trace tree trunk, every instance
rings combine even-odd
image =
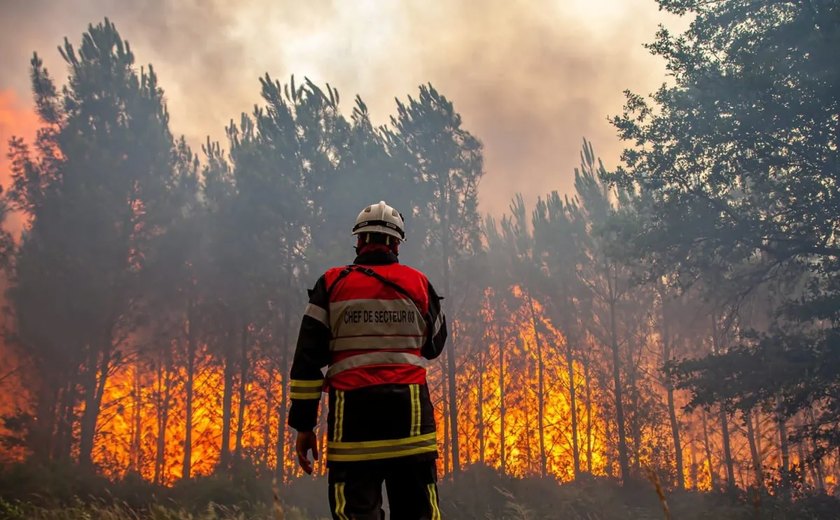
[[[143,404],[142,395],[142,386],[139,362],[134,364],[133,377],[133,386],[134,404],[132,416],[132,429],[130,453],[130,458],[131,462],[130,469],[138,474],[141,472],[141,463],[142,449],[141,445],[142,435],[142,408]]]
[[[537,395],[538,411],[538,425],[540,476],[545,479],[547,473],[547,459],[545,447],[545,392],[544,369],[542,341],[540,335],[537,318],[530,291],[526,291],[529,308],[531,314],[537,353],[537,367],[538,389]]]
[[[721,426],[724,460],[727,473],[727,489],[733,491],[736,487],[734,472],[734,465],[731,452],[727,415],[724,407],[721,404],[719,415]]]
[[[567,333],[566,340],[566,349],[565,349],[567,369],[567,375],[569,382],[569,390],[571,417],[572,439],[573,463],[574,478],[578,479],[581,471],[580,466],[580,457],[578,433],[576,394],[576,387],[572,346],[572,341]]]
[[[752,420],[752,412],[751,410],[744,413],[744,421],[747,427],[747,434],[751,455],[754,474],[755,484],[757,488],[763,488],[763,471],[761,458],[756,440],[755,432]]]
[[[162,396],[160,391],[159,393],[160,398],[158,404],[158,421],[157,444],[154,480],[155,484],[159,484],[162,482],[165,465],[166,429],[168,425],[172,375],[171,358],[168,349],[164,354],[165,361],[162,364],[163,367],[162,374],[159,370],[159,382],[162,375],[163,382]]]
[[[55,444],[53,456],[56,460],[69,460],[71,456],[71,451],[73,439],[73,424],[75,420],[74,408],[76,400],[76,385],[75,378],[71,378],[62,390],[59,397],[59,421],[57,429],[57,440]]]
[[[239,366],[240,370],[239,379],[238,405],[237,416],[237,426],[235,436],[235,445],[234,458],[237,463],[241,461],[242,457],[242,443],[244,431],[246,403],[247,396],[246,392],[249,374],[249,367],[247,347],[248,335],[248,323],[243,320],[242,328],[240,336],[240,355]]]
[[[620,364],[619,347],[617,338],[616,313],[615,306],[614,287],[611,286],[609,306],[610,336],[613,367],[612,374],[613,378],[616,412],[617,434],[618,442],[619,462],[621,474],[620,477],[625,483],[629,476],[629,465],[626,441],[625,428],[625,422],[623,402],[623,395],[620,373]]]
[[[532,422],[532,415],[531,404],[533,401],[528,393],[532,385],[528,384],[525,389],[526,393],[524,412],[525,433],[524,438],[525,442],[526,464],[527,471],[532,471],[532,460],[533,462],[531,442],[532,430],[531,424]],[[531,382],[534,376],[533,365],[529,362],[527,362],[526,373],[526,381]]]
[[[698,471],[696,455],[695,442],[692,441],[688,444],[690,460],[690,464],[689,473],[691,481],[691,489],[696,490],[698,489]]]
[[[821,458],[816,458],[813,462],[816,478],[817,490],[825,492],[825,483],[824,472]],[[813,409],[809,407],[807,411],[809,423],[813,426],[816,422]],[[816,439],[811,435],[811,442],[812,454],[816,454],[817,450],[817,446]]]
[[[682,449],[679,430],[679,426],[675,409],[674,390],[671,378],[669,374],[665,374],[665,385],[669,418],[674,449],[678,489],[685,489],[683,454]],[[663,354],[663,362],[667,364],[671,361],[672,355],[672,349],[669,324],[665,307],[666,303],[663,295],[662,297],[662,332]]]
[[[584,372],[585,394],[586,431],[587,472],[591,475],[593,470],[593,466],[592,461],[593,457],[592,448],[592,410],[591,387],[590,367],[588,358],[585,358],[583,364]]]
[[[507,467],[506,460],[506,440],[505,436],[506,428],[506,415],[505,392],[505,374],[504,351],[502,336],[499,330],[498,322],[497,321],[495,327],[496,331],[498,352],[499,374],[499,378],[498,382],[500,397],[500,431],[499,435],[500,455],[500,466],[502,475],[505,475]]]
[[[91,428],[91,416],[94,415],[93,410],[95,399],[95,391],[98,366],[96,357],[92,347],[88,347],[93,351],[88,354],[88,365],[85,371],[82,388],[83,388],[84,408],[81,415],[80,426],[79,465],[85,468],[89,468],[92,464],[91,456],[95,424]]]
[[[789,498],[791,485],[790,476],[790,455],[786,421],[779,405],[776,412],[776,418],[779,436],[781,460],[782,464],[781,470],[782,474],[782,484],[785,496]]]
[[[456,381],[455,350],[452,343],[448,347],[447,364],[448,382],[447,386],[448,394],[449,432],[450,444],[452,460],[452,469],[454,474],[458,474],[460,470],[459,435],[457,419],[458,415],[457,406]]]
[[[195,367],[196,345],[194,311],[193,301],[188,302],[187,323],[187,378],[185,384],[185,431],[184,450],[182,466],[182,478],[189,480],[191,476],[192,442],[193,426],[193,409],[194,389]]]
[[[616,477],[615,469],[616,471],[615,465],[616,459],[613,450],[609,449],[608,448],[607,444],[612,437],[612,431],[611,427],[612,421],[606,420],[604,422],[604,437],[605,441],[604,450],[604,456],[607,474],[609,477]]]
[[[726,412],[724,404],[721,404],[719,412],[723,449],[724,463],[727,474],[727,489],[732,492],[736,486],[734,474],[734,464],[732,458],[730,443],[730,437]],[[718,321],[716,312],[712,312],[712,330],[713,354],[719,354],[723,353],[721,342],[720,332],[718,328]]]
[[[272,441],[271,436],[271,421],[270,419],[271,411],[274,405],[274,391],[275,369],[272,365],[267,368],[265,390],[266,394],[265,401],[265,405],[266,415],[263,421],[263,438],[260,459],[261,466],[268,468],[270,462],[269,460]]]
[[[450,450],[451,443],[450,430],[451,422],[445,419],[444,422],[443,464],[444,468],[443,473],[448,476],[450,473],[451,449]],[[444,416],[448,418],[450,413],[449,400],[449,394],[448,389],[450,380],[449,380],[448,376],[442,380],[443,387],[442,402],[444,412]]]
[[[479,464],[485,465],[485,442],[484,409],[484,380],[483,376],[485,371],[485,352],[481,350],[478,356],[478,363],[477,412],[477,428],[479,455]]]
[[[47,450],[48,448],[49,452],[44,455],[51,460],[63,460],[69,457],[69,446],[65,441],[65,433],[69,428],[69,421],[72,417],[72,414],[68,415],[68,408],[72,408],[67,403],[69,396],[71,383],[68,381],[56,389],[54,409],[52,412],[53,424],[52,430],[45,426],[42,431],[49,435]]]
[[[453,474],[458,474],[460,470],[460,459],[459,446],[456,374],[456,351],[453,337],[448,346],[446,361],[447,361],[449,430],[450,434]],[[448,200],[446,202],[442,216],[442,246],[444,290],[447,297],[451,295],[450,274],[450,234],[448,214]],[[448,194],[445,199],[449,199]]]
[[[667,401],[670,424],[675,453],[675,460],[678,484],[678,489],[685,489],[684,465],[682,448],[679,429],[679,425],[676,414],[674,398],[674,390],[672,385],[669,381],[666,385]]]
[[[275,473],[278,482],[283,483],[286,479],[286,442],[288,403],[289,352],[290,304],[285,300],[281,310],[281,315],[278,321],[279,330],[274,331],[280,350],[280,366],[281,380],[278,399],[278,429],[275,449],[276,467]],[[291,293],[291,283],[289,279],[287,290]]]
[[[232,408],[232,401],[234,377],[234,364],[230,347],[226,344],[225,349],[225,355],[223,401],[222,432],[220,455],[220,463],[223,468],[228,469],[230,465],[230,442],[231,430]],[[230,341],[228,336],[225,341]]]
[[[109,334],[105,339],[101,357],[97,366],[97,356],[95,349],[91,356],[91,364],[85,392],[85,407],[82,415],[79,454],[79,461],[81,466],[86,469],[92,468],[92,454],[96,431],[97,422],[101,407],[101,403],[110,367],[111,353],[111,339]]]
[[[711,449],[709,440],[706,413],[704,409],[701,413],[703,435],[704,449],[710,478],[710,482],[712,489],[718,489],[717,472],[714,467]]]
[[[637,383],[637,374],[636,367],[633,366],[633,361],[631,361],[627,369],[630,394],[630,404],[633,411],[630,419],[630,424],[633,446],[632,464],[636,474],[641,474],[641,427],[639,415],[639,393]]]
[[[808,469],[810,469],[812,474],[812,482],[816,484],[816,477],[813,473],[813,467],[806,463],[807,458],[805,452],[803,440],[799,440],[796,443],[799,470],[804,481],[806,477]],[[794,428],[798,431],[801,427],[801,422],[796,418],[794,418]]]
[[[164,373],[163,364],[159,358],[156,364],[155,382],[156,388],[154,394],[154,398],[156,426],[155,452],[154,463],[153,484],[158,485],[160,482],[160,468],[162,465],[163,447],[160,445],[163,438],[161,434],[162,426],[163,402],[162,396],[164,392]]]
[[[41,377],[39,385],[36,418],[31,430],[31,437],[30,446],[32,450],[32,458],[40,462],[47,462],[55,452],[54,444],[58,437],[56,433],[56,424],[59,411],[58,408],[60,389],[58,382],[47,377]]]

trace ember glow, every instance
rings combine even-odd
[[[533,476],[541,474],[540,428],[542,432],[547,475],[567,482],[574,478],[573,434],[565,338],[545,315],[541,303],[534,301],[532,315],[526,292],[515,286],[504,299],[488,288],[482,310],[485,346],[468,354],[459,370],[461,465],[482,464],[516,477]],[[186,360],[173,359],[169,367],[159,362],[127,361],[107,378],[96,438],[93,459],[105,474],[116,479],[133,472],[150,481],[172,484],[183,476],[186,428]],[[283,379],[271,361],[255,359],[244,390],[245,402],[239,417],[241,380],[233,377],[229,452],[268,472],[276,468],[277,431],[283,431],[286,452],[282,460],[284,478],[302,475],[291,454],[294,433],[285,428],[278,430]],[[593,358],[573,361],[580,469],[595,475],[615,475],[618,471],[614,446],[610,448],[615,432],[607,413],[611,413],[610,392],[584,363],[594,363],[597,347],[589,345]],[[211,474],[220,463],[223,428],[224,369],[206,346],[196,353],[190,468],[192,476]],[[720,458],[721,438],[716,416],[700,411],[683,417],[686,486],[707,491],[724,473]],[[673,464],[665,425],[641,433],[639,466]],[[761,454],[768,468],[781,463],[773,438],[777,433],[769,417],[756,415]],[[429,377],[436,406],[441,455],[445,457],[443,381],[439,364],[431,366]],[[740,427],[730,431],[736,457],[747,462],[749,447]],[[540,349],[544,374],[544,413],[541,421],[539,411],[539,377]],[[736,475],[741,486],[751,484],[754,477],[745,468]],[[452,326],[457,341],[463,325],[457,322]],[[237,451],[237,438],[241,423],[241,446]],[[315,468],[323,475],[325,468],[321,461]],[[833,476],[826,477],[826,485],[834,485]],[[441,458],[441,471],[449,463]],[[795,453],[791,464],[799,463]]]
[[[93,460],[108,475],[117,479],[129,473],[136,473],[151,481],[170,484],[183,476],[185,451],[184,446],[188,422],[186,396],[187,372],[182,363],[168,367],[157,364],[127,363],[107,379]],[[283,382],[279,372],[271,369],[267,360],[255,360],[255,366],[245,383],[243,414],[234,413],[231,418],[228,451],[235,454],[240,443],[239,456],[262,468],[276,468],[276,447],[279,421],[278,404]],[[224,371],[204,347],[196,355],[192,409],[191,476],[211,474],[220,462],[224,425],[222,411],[225,380]],[[234,378],[231,410],[239,412],[241,380]],[[294,474],[296,470],[289,455],[283,459],[287,474]],[[290,446],[291,434],[284,426],[285,446]]]
[[[573,434],[565,338],[546,315],[540,302],[532,299],[533,313],[527,292],[515,285],[504,297],[487,288],[482,309],[483,346],[476,344],[459,368],[461,464],[483,464],[509,475],[522,477],[541,475],[541,457],[544,452],[546,474],[564,482],[574,479]],[[93,452],[94,463],[109,477],[120,478],[135,473],[152,482],[171,484],[183,477],[187,421],[186,384],[188,377],[186,359],[151,360],[139,357],[122,362],[107,378]],[[244,460],[267,472],[276,470],[278,432],[282,432],[285,445],[282,474],[285,479],[303,475],[291,455],[293,432],[279,426],[284,379],[272,360],[250,359],[251,368],[243,391],[239,377],[231,378],[231,419],[228,451],[232,461]],[[584,364],[597,362],[598,346],[587,344],[590,356],[573,360],[580,471],[600,475],[616,475],[618,470],[614,445],[615,427],[608,414],[612,413],[611,396],[604,379]],[[209,475],[221,464],[225,373],[216,355],[205,346],[195,353],[190,476]],[[682,417],[685,480],[688,487],[707,491],[725,475],[720,455],[721,437],[717,416],[700,410]],[[641,432],[637,465],[659,467],[674,465],[665,424]],[[444,382],[439,363],[430,368],[429,378],[436,407],[442,471],[450,465],[446,457]],[[774,437],[779,434],[770,416],[754,414],[761,457],[768,468],[782,463]],[[740,486],[752,485],[754,477],[748,469],[749,448],[744,429],[730,426],[734,456],[743,462],[736,477]],[[20,395],[19,403],[25,406],[26,390],[19,380],[10,378],[1,382],[8,388],[7,395]],[[539,377],[541,358],[544,381],[544,411],[540,420]],[[4,452],[5,459],[23,459],[25,451]],[[455,342],[464,332],[462,323],[452,325]],[[825,475],[826,486],[836,486],[834,475]],[[800,454],[793,452],[790,464],[798,464]],[[325,474],[323,460],[316,464],[316,471]],[[326,406],[325,396],[322,402],[322,425]],[[81,417],[82,408],[77,408],[76,421]],[[246,397],[240,408],[240,394]]]
[[[458,382],[464,395],[461,404],[462,465],[481,463],[514,476],[540,475],[540,431],[542,427],[547,473],[563,481],[574,478],[568,377],[564,357],[565,339],[544,315],[540,304],[533,301],[536,314],[532,315],[523,291],[514,286],[510,296],[512,308],[494,308],[492,290],[485,297],[486,348],[460,369]],[[93,459],[105,474],[116,479],[133,472],[150,481],[171,484],[183,476],[186,428],[186,360],[145,360],[125,361],[106,380],[101,414],[98,422]],[[276,446],[283,379],[270,360],[250,360],[254,367],[245,384],[243,416],[239,418],[241,380],[233,378],[229,451],[236,457],[238,432],[241,424],[241,457],[266,470],[277,468]],[[223,433],[224,370],[206,347],[197,352],[194,379],[191,456],[191,476],[211,474],[220,462]],[[604,419],[600,404],[602,390],[591,388],[591,403],[579,398],[577,412],[582,468],[595,474],[607,474]],[[541,333],[545,409],[540,427],[538,391],[539,355],[535,330]],[[293,434],[283,427],[286,449],[283,474],[288,477],[301,474],[291,454]],[[585,395],[584,368],[575,360],[575,386],[579,396]],[[442,391],[441,369],[433,364],[429,377],[434,393]],[[437,399],[440,453],[444,453],[443,402]],[[507,312],[508,320],[502,325],[493,312]],[[456,339],[460,326],[455,322]],[[323,473],[323,464],[315,466]]]

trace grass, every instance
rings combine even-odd
[[[155,504],[143,509],[136,509],[126,504],[86,503],[79,500],[74,504],[59,506],[43,506],[20,502],[10,502],[0,499],[0,519],[5,520],[317,520],[295,507],[280,509],[262,504],[252,504],[241,508],[210,504],[202,511],[194,512],[175,506]]]
[[[439,484],[442,517],[451,520],[542,520],[562,518],[570,520],[669,519],[679,520],[836,519],[840,510],[839,498],[802,490],[793,494],[794,500],[755,490],[733,494],[667,490],[653,477],[631,481],[622,486],[609,478],[584,476],[572,483],[559,483],[551,479],[507,477],[485,467],[472,466],[454,480],[447,479]],[[197,479],[169,488],[155,487],[138,480],[110,483],[94,476],[87,477],[59,468],[0,468],[0,520],[321,520],[329,518],[325,479],[301,478],[278,488],[256,474],[218,475]]]

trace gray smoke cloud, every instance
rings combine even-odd
[[[377,122],[385,123],[394,110],[394,99],[416,94],[418,85],[430,82],[454,102],[467,128],[484,142],[487,173],[479,190],[483,212],[505,212],[514,193],[521,191],[529,202],[553,189],[569,192],[583,136],[590,139],[608,166],[616,166],[622,146],[606,118],[621,111],[624,88],[647,93],[665,80],[663,64],[641,46],[652,39],[658,23],[683,27],[686,22],[660,14],[655,0],[570,0],[540,1],[512,0],[408,0],[403,2],[366,0],[310,0],[304,3],[287,0],[153,0],[130,2],[115,0],[49,1],[41,0],[1,0],[0,43],[0,90],[14,89],[20,97],[29,98],[28,61],[36,50],[60,82],[66,74],[55,47],[67,36],[75,45],[88,24],[109,17],[131,44],[139,65],[153,63],[168,97],[174,133],[184,133],[196,147],[208,135],[221,140],[224,126],[259,101],[257,78],[267,72],[281,81],[293,74],[338,87],[346,110],[357,92],[367,102]]]

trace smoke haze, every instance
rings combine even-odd
[[[513,194],[521,191],[528,201],[555,188],[570,193],[582,137],[590,139],[608,166],[615,166],[622,146],[606,118],[621,111],[624,88],[647,93],[664,80],[664,66],[641,46],[652,39],[658,23],[685,25],[683,21],[659,13],[654,0],[561,0],[542,2],[490,0],[479,4],[468,0],[387,2],[310,0],[304,3],[268,0],[212,1],[180,0],[59,2],[2,0],[0,23],[0,90],[3,94],[3,117],[8,118],[8,99],[24,100],[23,106],[31,106],[27,65],[33,51],[39,52],[58,83],[67,75],[56,49],[66,35],[75,46],[87,25],[109,17],[132,46],[138,65],[154,64],[167,95],[174,133],[184,133],[195,147],[208,135],[221,140],[225,124],[260,101],[257,78],[267,72],[283,82],[292,74],[338,87],[346,111],[357,93],[368,103],[376,123],[384,124],[394,111],[394,99],[416,94],[418,84],[430,82],[452,100],[466,127],[485,143],[486,173],[481,188],[482,211],[497,213],[505,211]],[[21,114],[15,127],[6,118],[0,128],[4,145],[11,132],[31,138],[30,118]]]

